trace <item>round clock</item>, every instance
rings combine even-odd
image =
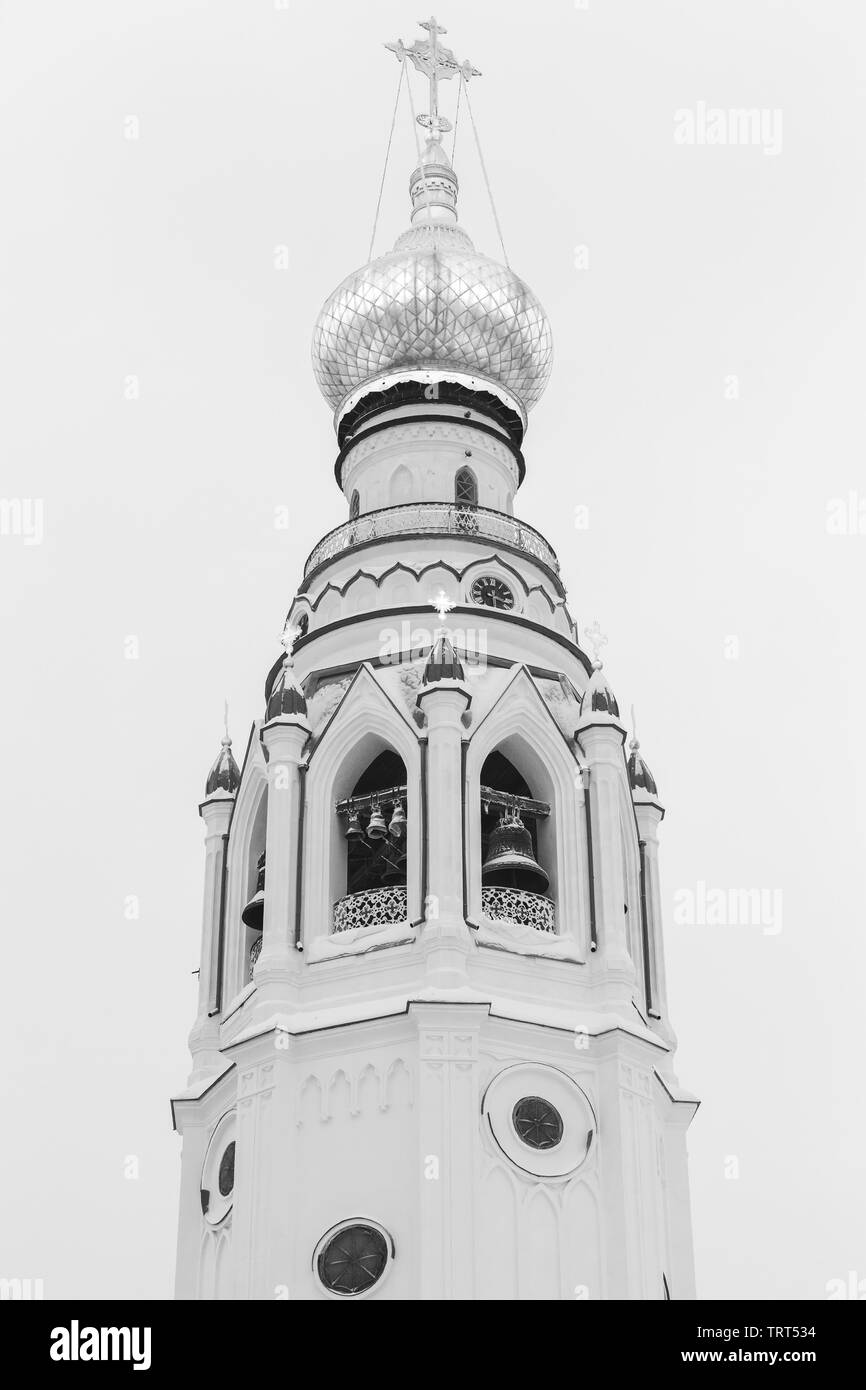
[[[514,596],[507,584],[496,576],[492,575],[485,575],[475,580],[471,588],[471,598],[473,602],[499,610],[510,610],[514,608]]]

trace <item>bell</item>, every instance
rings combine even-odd
[[[397,863],[389,859],[385,861],[385,868],[382,877],[383,884],[405,882],[405,870]]]
[[[363,829],[360,823],[360,819],[357,811],[353,810],[349,810],[348,817],[348,823],[345,835],[346,839],[355,840],[362,839],[364,834]]]
[[[531,835],[517,810],[504,812],[490,837],[487,854],[482,867],[482,879],[485,884],[516,888],[535,893],[544,893],[549,885],[548,875],[533,856]]]
[[[401,839],[406,833],[406,817],[402,807],[402,803],[398,800],[394,805],[391,820],[388,826],[388,831],[392,839],[397,840]]]
[[[263,925],[265,872],[265,852],[261,852],[257,862],[257,873],[256,892],[243,910],[241,916],[244,923],[255,931],[262,931]]]
[[[384,838],[387,834],[387,828],[378,803],[376,803],[373,808],[366,832],[368,840],[379,840]]]

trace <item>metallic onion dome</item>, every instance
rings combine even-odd
[[[294,673],[291,655],[287,652],[271,689],[266,708],[266,720],[287,717],[306,717],[307,711],[306,699]]]
[[[463,667],[448,636],[440,636],[435,642],[428,657],[423,673],[422,682],[425,686],[437,683],[443,680],[463,681],[465,677]]]
[[[653,776],[640,751],[640,742],[635,738],[630,741],[630,755],[628,761],[628,773],[631,790],[644,790],[651,795],[658,795],[657,785]]]
[[[241,778],[239,769],[231,751],[231,740],[226,733],[221,742],[221,751],[209,771],[206,783],[206,797],[210,797],[218,793],[233,796],[239,787]]]
[[[404,370],[432,369],[446,373],[449,369],[501,388],[515,397],[525,413],[539,401],[549,378],[552,355],[551,330],[543,308],[529,287],[509,268],[477,252],[456,219],[457,177],[439,140],[431,136],[411,179],[412,225],[397,241],[393,250],[350,275],[328,298],[315,325],[312,352],[314,373],[322,394],[335,409],[353,392],[383,376]]]
[[[597,660],[592,663],[592,674],[583,696],[581,706],[581,718],[585,719],[592,714],[601,714],[615,718],[620,718],[619,707],[613,691],[603,672],[602,663]]]

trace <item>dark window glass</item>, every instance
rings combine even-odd
[[[385,1269],[388,1251],[387,1242],[381,1232],[369,1226],[355,1225],[343,1229],[328,1242],[318,1257],[318,1275],[325,1287],[338,1294],[349,1296],[363,1293],[377,1282]]]
[[[220,1195],[226,1197],[232,1192],[234,1184],[235,1152],[235,1141],[231,1141],[227,1146],[221,1158],[218,1177],[218,1184]]]
[[[455,502],[460,505],[476,506],[478,500],[477,481],[472,471],[468,468],[462,468],[457,472],[455,480]]]
[[[357,519],[360,513],[360,500],[358,491],[356,489],[352,494],[350,504],[350,519],[353,520]]]
[[[515,1105],[512,1116],[514,1127],[520,1139],[530,1147],[539,1150],[546,1150],[554,1147],[561,1141],[563,1133],[563,1123],[560,1115],[554,1106],[542,1098],[535,1096],[523,1098]]]

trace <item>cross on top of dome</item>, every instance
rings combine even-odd
[[[430,86],[430,112],[416,116],[417,123],[430,130],[434,138],[439,134],[446,133],[452,129],[451,123],[439,115],[438,104],[438,86],[440,81],[449,80],[458,74],[467,82],[471,77],[482,75],[469,61],[459,62],[453,51],[439,43],[439,36],[448,32],[432,15],[429,21],[419,21],[420,26],[427,31],[429,38],[422,40],[417,38],[410,47],[406,47],[400,39],[393,43],[385,44],[386,48],[394,53],[400,62],[411,61],[414,67],[428,78]]]

